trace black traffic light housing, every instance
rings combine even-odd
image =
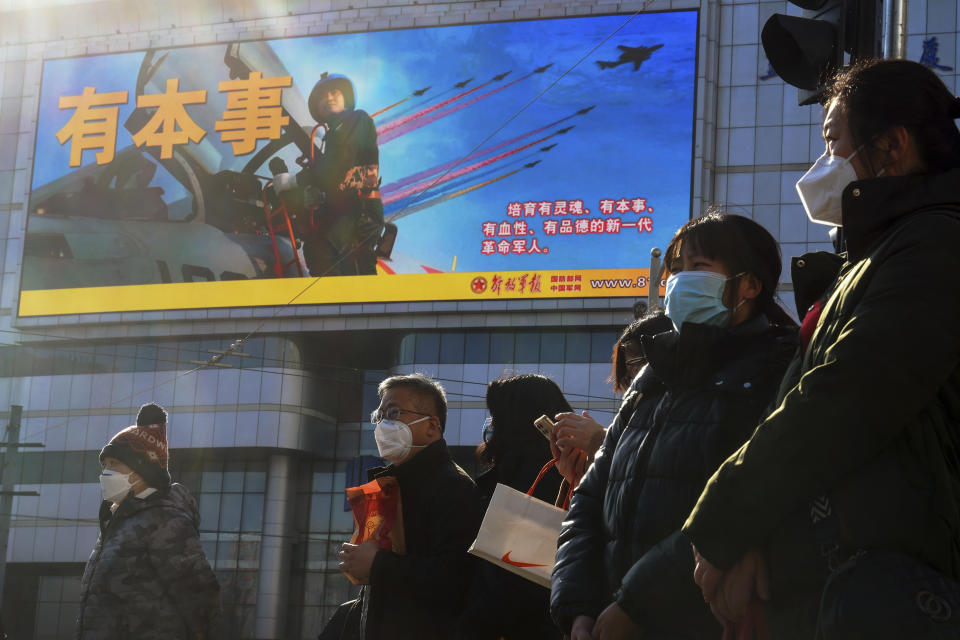
[[[791,3],[805,10],[804,17],[775,14],[768,19],[761,32],[761,39],[765,53],[774,70],[785,82],[798,88],[799,105],[819,103],[825,83],[836,70],[844,65],[844,53],[849,53],[851,62],[858,59],[875,57],[880,54],[881,40],[881,13],[880,0],[791,0]]]

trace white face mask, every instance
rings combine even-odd
[[[130,474],[121,474],[115,471],[109,470],[104,470],[99,478],[101,486],[103,498],[105,501],[115,502],[124,497],[131,490]]]
[[[809,219],[813,222],[837,227],[842,225],[842,194],[847,185],[858,179],[850,160],[860,151],[858,149],[847,158],[829,155],[825,152],[795,185]]]
[[[375,425],[374,434],[380,456],[390,462],[397,464],[407,460],[413,448],[423,448],[428,445],[412,445],[413,434],[408,424],[398,420],[383,419]],[[429,419],[428,415],[410,423],[410,425]]]

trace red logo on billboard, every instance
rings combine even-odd
[[[476,294],[481,294],[485,292],[487,288],[487,281],[485,277],[478,276],[473,279],[471,283],[471,290]]]

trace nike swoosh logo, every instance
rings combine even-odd
[[[543,567],[548,565],[542,564],[528,563],[515,561],[510,559],[511,550],[509,551],[502,556],[501,561],[516,567]]]

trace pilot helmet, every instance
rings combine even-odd
[[[350,79],[341,74],[329,74],[325,71],[312,90],[308,102],[308,106],[311,116],[318,122],[323,122],[325,118],[325,111],[320,105],[321,99],[324,93],[332,89],[339,89],[344,96],[344,110],[353,110],[356,104],[355,89]]]

